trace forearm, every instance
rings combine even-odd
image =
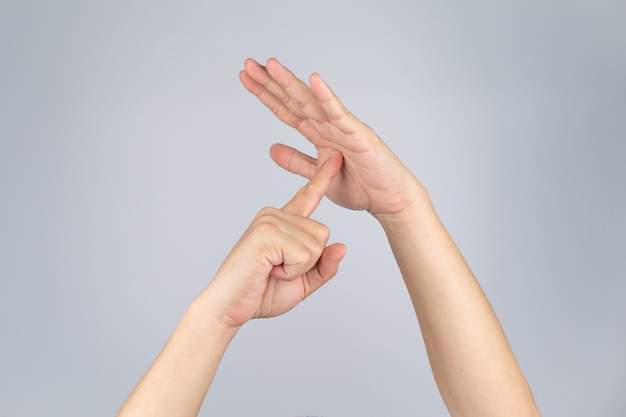
[[[209,287],[190,305],[165,346],[138,384],[120,411],[118,416],[196,416],[224,353],[238,329],[222,325],[212,312],[213,296]]]
[[[317,149],[317,159],[284,145],[273,145],[271,155],[277,164],[289,171],[309,178],[317,169],[317,161],[325,159],[330,152],[339,150],[343,155],[344,162],[340,172],[325,194],[336,203],[352,210],[367,210],[381,222],[387,234],[416,310],[434,373],[446,405],[454,416],[512,416],[537,414],[532,396],[491,307],[469,268],[435,213],[425,190],[369,126],[364,124],[345,108],[339,99],[316,73],[309,78],[310,87],[273,58],[264,66],[248,58],[240,78],[246,89],[256,96],[282,121],[302,133]]]
[[[419,321],[432,369],[444,402],[453,416],[515,416],[538,415],[530,390],[513,354],[497,319],[483,291],[434,210],[425,190],[419,190],[414,206],[401,217],[378,218],[385,230],[403,276]]]
[[[261,210],[228,255],[212,281],[189,307],[167,343],[120,411],[118,416],[196,416],[225,351],[240,327],[252,319],[273,317],[287,312],[334,276],[345,253],[345,247],[341,244],[326,245],[330,232],[326,226],[308,218],[316,209],[342,164],[341,153],[334,153],[319,169],[316,174],[282,209],[266,208]]]

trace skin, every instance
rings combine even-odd
[[[284,144],[274,144],[270,151],[271,158],[285,170],[311,179],[283,209],[264,209],[258,214],[208,286],[188,309],[169,341],[122,408],[119,415],[196,415],[225,350],[239,328],[252,318],[276,316],[289,310],[335,275],[346,250],[342,244],[327,245],[328,229],[309,218],[324,194],[338,205],[354,210],[366,210],[377,219],[387,236],[415,309],[435,379],[451,416],[539,416],[531,391],[486,296],[434,210],[426,189],[372,130],[348,111],[318,74],[313,74],[306,85],[275,59],[270,59],[264,66],[248,58],[240,75],[241,83],[283,122],[299,131],[317,150],[317,155],[310,156]]]
[[[272,147],[271,156],[278,165],[290,172],[310,178],[316,171],[316,167],[334,151],[339,150],[345,158],[342,169],[328,189],[327,196],[340,206],[355,210],[366,210],[377,219],[385,231],[402,274],[419,322],[435,379],[446,406],[452,416],[535,416],[539,414],[529,387],[486,296],[433,208],[426,189],[399,160],[370,127],[364,124],[348,111],[317,73],[310,76],[308,85],[296,77],[275,59],[271,59],[263,66],[249,58],[239,76],[243,85],[275,114],[278,119],[299,131],[318,151],[316,158],[279,143]]]
[[[253,318],[267,318],[277,316],[287,312],[334,276],[346,251],[345,245],[339,243],[327,245],[329,230],[325,225],[308,218],[315,210],[342,164],[342,154],[335,152],[330,154],[311,179],[282,209],[265,208],[260,211],[229,254],[208,286],[194,301],[187,310],[165,346],[124,404],[117,416],[196,416],[226,349],[241,326]]]

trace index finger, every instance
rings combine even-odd
[[[316,172],[306,185],[300,188],[296,194],[282,209],[285,213],[293,214],[304,217],[309,217],[317,208],[333,180],[341,168],[343,157],[340,152],[336,152],[319,166]]]

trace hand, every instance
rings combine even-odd
[[[317,148],[317,159],[282,144],[275,144],[271,149],[272,159],[281,167],[291,172],[311,179],[318,169],[319,163],[325,161],[333,151],[340,151],[344,157],[343,168],[328,189],[327,194],[330,199],[341,206],[356,210],[366,210],[376,216],[401,215],[423,194],[424,188],[368,125],[364,124],[347,110],[317,73],[310,76],[310,87],[296,77],[276,60],[271,58],[265,67],[250,59],[245,60],[245,68],[240,74],[240,79],[245,88],[253,94],[283,122],[296,129]]]
[[[274,317],[287,312],[336,274],[339,263],[345,254],[345,246],[341,244],[326,245],[330,233],[326,226],[308,218],[316,209],[342,164],[342,155],[334,151],[320,167],[310,180],[282,209],[266,208],[261,210],[227,257],[210,286],[219,293],[220,321],[232,327],[240,326],[252,318]]]

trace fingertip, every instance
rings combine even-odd
[[[260,66],[260,65],[257,61],[250,57],[249,57],[245,59],[244,63],[244,67],[245,69],[249,69],[256,66]]]
[[[317,98],[321,101],[326,101],[331,99],[334,95],[334,94],[326,82],[324,81],[319,73],[316,72],[311,75],[309,79],[309,83],[313,92]]]
[[[258,97],[262,90],[262,86],[253,78],[252,70],[253,72],[255,70],[248,68],[240,71],[239,76],[240,81],[247,91],[254,95]]]
[[[269,151],[270,158],[271,158],[273,162],[282,167],[285,165],[285,160],[284,156],[285,150],[285,145],[279,144],[280,143],[275,143],[270,146]]]
[[[281,64],[276,58],[272,57],[267,60],[266,65],[266,70],[270,77],[274,79],[283,89],[290,84],[295,77],[289,69]]]
[[[324,83],[324,82],[320,74],[316,72],[313,72],[310,76],[309,81],[311,82],[316,81],[314,82],[319,82]]]
[[[340,262],[343,260],[347,252],[346,246],[342,243],[334,243],[326,248],[318,265],[318,271],[325,281],[330,279],[336,275],[338,271]]]
[[[337,263],[341,262],[345,257],[347,254],[347,247],[345,244],[341,243],[336,243],[334,244],[337,248],[336,250],[337,254],[337,258],[336,256]]]
[[[315,85],[317,88],[321,88],[326,90],[330,90],[330,88],[323,78],[322,77],[318,72],[313,72],[309,78],[309,82],[312,87]]]
[[[339,151],[338,150],[334,150],[332,151],[335,153],[331,154],[330,158],[334,160],[332,161],[338,165],[339,165],[339,169],[336,171],[338,172],[343,164],[343,160],[344,160],[343,154]]]
[[[333,150],[328,158],[322,165],[327,166],[328,173],[331,178],[333,178],[338,174],[341,169],[343,162],[343,157],[342,153],[336,150]],[[322,168],[319,166],[318,170]]]
[[[276,74],[278,70],[279,71],[284,67],[278,60],[278,59],[274,57],[270,57],[266,62],[265,68],[267,69],[270,74]]]
[[[284,265],[278,265],[273,267],[271,271],[269,272],[268,277],[283,280],[288,279],[288,276],[284,268]]]
[[[326,248],[326,256],[332,261],[337,264],[342,261],[345,257],[347,253],[347,246],[343,243],[338,242],[330,245]]]

